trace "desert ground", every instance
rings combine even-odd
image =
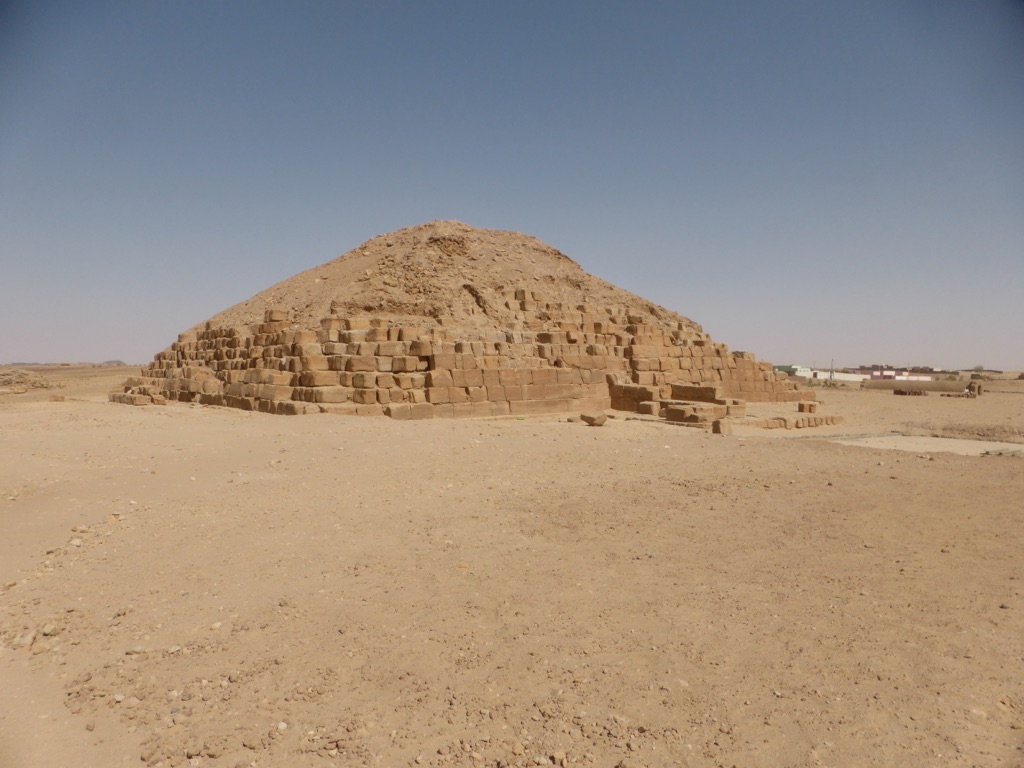
[[[50,386],[0,395],[0,762],[3,768],[150,766],[790,766],[1022,766],[1024,757],[1024,381],[995,382],[982,398],[906,397],[849,388],[818,390],[824,411],[844,416],[842,426],[799,430],[738,429],[728,437],[620,413],[597,429],[559,416],[410,422],[330,415],[287,417],[184,404],[136,407],[108,403],[107,396],[135,368],[54,367],[31,370]]]

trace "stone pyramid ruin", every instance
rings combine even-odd
[[[785,376],[747,352],[732,352],[709,337],[697,323],[590,275],[564,254],[534,238],[517,233],[473,228],[455,221],[438,221],[382,235],[323,265],[298,274],[186,331],[110,399],[133,404],[160,403],[167,399],[277,414],[335,412],[409,419],[565,413],[607,408],[653,414],[705,426],[728,415],[741,414],[745,401],[803,401],[812,399]]]

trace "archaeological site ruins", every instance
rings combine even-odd
[[[698,324],[584,272],[571,258],[529,236],[440,221],[381,235],[325,265],[302,272],[185,332],[110,399],[137,405],[173,400],[277,414],[338,413],[412,419],[567,413],[609,409],[642,413],[718,431],[729,417],[743,417],[746,401],[798,403],[804,427],[827,421],[814,415],[813,395],[747,352],[732,352],[709,337]]]

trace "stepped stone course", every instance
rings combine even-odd
[[[385,414],[397,419],[543,414],[613,409],[656,414],[711,429],[714,422],[741,413],[744,401],[800,402],[814,399],[770,365],[713,341],[698,324],[584,272],[573,260],[533,238],[516,233],[472,228],[457,222],[435,222],[379,236],[331,262],[301,273],[187,331],[110,399],[133,404],[178,400],[277,414],[321,413]]]

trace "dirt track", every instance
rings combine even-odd
[[[579,764],[605,766],[1018,766],[1024,763],[1024,587],[1024,457],[895,452],[837,445],[828,435],[903,433],[1011,437],[1024,429],[1024,395],[1013,390],[970,400],[840,391],[822,393],[827,407],[848,420],[839,430],[745,431],[729,438],[620,416],[599,429],[552,418],[407,423],[326,416],[288,418],[188,406],[132,408],[103,402],[123,370],[57,371],[68,387],[0,398],[0,525],[0,766],[188,765],[235,766]]]

